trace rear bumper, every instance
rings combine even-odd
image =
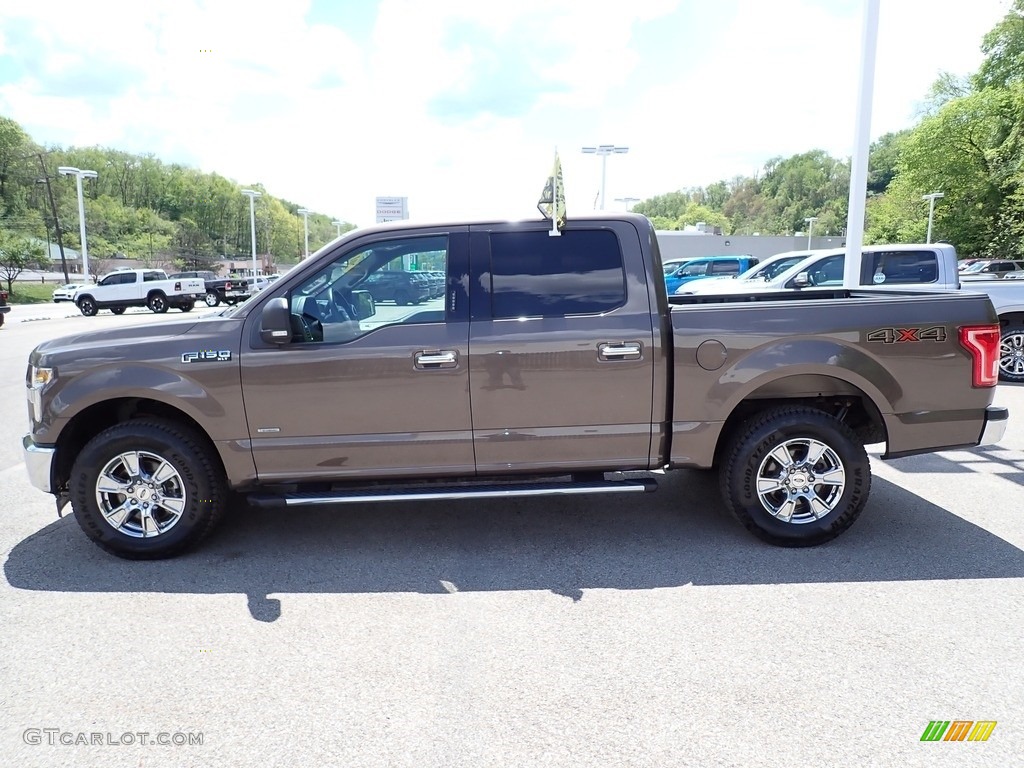
[[[3,305],[5,306],[0,306],[0,313],[6,313],[10,311],[11,307],[8,305]]]
[[[1008,409],[1004,407],[994,406],[988,406],[986,409],[984,424],[978,446],[991,445],[997,443],[1001,440],[1005,433],[1009,417]]]
[[[52,475],[52,465],[56,450],[54,447],[49,447],[36,445],[30,435],[24,435],[23,440],[23,454],[30,481],[33,486],[47,493],[52,493],[51,481]]]

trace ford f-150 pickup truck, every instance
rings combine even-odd
[[[246,302],[205,317],[89,332],[41,343],[29,356],[27,375],[30,429],[22,444],[33,485],[56,496],[58,512],[69,502],[84,533],[105,550],[127,558],[169,557],[198,543],[243,494],[252,505],[291,506],[409,500],[645,492],[657,485],[652,475],[623,475],[624,471],[717,467],[725,505],[750,532],[775,545],[806,546],[830,540],[848,528],[863,511],[872,479],[865,444],[884,443],[883,459],[997,442],[1006,427],[1007,409],[992,406],[1000,332],[990,300],[984,294],[834,289],[668,299],[654,229],[640,214],[570,220],[556,237],[546,221],[424,225],[396,223],[354,231],[328,245]],[[446,266],[446,293],[416,306],[376,305],[363,287],[376,272],[428,260]]]

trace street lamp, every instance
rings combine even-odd
[[[254,203],[255,199],[261,196],[261,192],[249,189],[243,189],[242,194],[248,197],[250,202],[251,243],[252,253],[252,273],[254,278],[258,275],[257,260],[256,231],[255,226],[255,216]]]
[[[630,197],[624,197],[622,198],[616,198],[614,202],[619,202],[625,204],[627,212],[631,210],[633,204],[640,201],[640,198]]]
[[[76,176],[80,226],[80,233],[82,256],[82,265],[84,278],[88,283],[90,276],[88,262],[83,191],[82,178],[94,178],[98,176],[97,172],[90,170],[83,170],[73,167],[60,166],[57,170],[61,175]]]
[[[608,155],[613,154],[624,154],[630,151],[628,147],[607,144],[594,147],[583,147],[581,151],[585,154],[595,154],[600,156],[602,160],[602,169],[600,195],[600,209],[604,211],[605,205],[606,167],[606,160]]]
[[[944,193],[940,192],[936,192],[924,195],[921,199],[929,201],[929,211],[926,241],[930,245],[932,233],[935,200],[944,197]]]
[[[340,220],[335,219],[330,223],[336,226],[337,236],[340,237],[341,235],[341,226],[345,223]]]
[[[299,208],[296,213],[303,215],[304,221],[305,247],[304,258],[309,258],[309,246],[308,223],[308,216],[311,211],[304,208]]]
[[[809,224],[808,235],[808,240],[807,249],[811,251],[812,244],[812,240],[813,226],[815,221],[817,221],[818,217],[813,216],[805,218],[805,222]]]

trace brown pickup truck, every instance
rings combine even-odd
[[[848,528],[866,506],[871,476],[864,444],[885,443],[885,458],[996,442],[1006,429],[1007,410],[991,406],[997,376],[999,329],[991,303],[984,294],[837,289],[667,298],[654,228],[643,216],[627,214],[570,221],[559,237],[542,221],[434,225],[393,224],[355,231],[329,245],[243,304],[203,317],[84,333],[40,344],[30,355],[27,379],[31,431],[23,438],[27,468],[35,486],[56,496],[59,511],[69,501],[85,534],[109,552],[132,559],[171,556],[199,542],[232,505],[364,504],[377,501],[646,492],[656,487],[652,475],[622,476],[625,471],[717,467],[725,504],[748,530],[774,545],[805,546],[828,541]],[[377,303],[362,286],[380,270],[444,270],[446,292],[417,306]]]

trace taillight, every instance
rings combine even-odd
[[[959,338],[961,345],[971,353],[973,364],[972,383],[974,387],[991,387],[996,385],[998,378],[999,350],[1000,342],[1000,330],[998,325],[986,325],[982,326],[969,326],[959,328]]]
[[[232,288],[232,283],[229,281],[225,283],[225,290],[231,290]]]
[[[180,281],[176,282],[175,281],[174,288],[175,292],[180,292],[181,290],[181,282]]]

